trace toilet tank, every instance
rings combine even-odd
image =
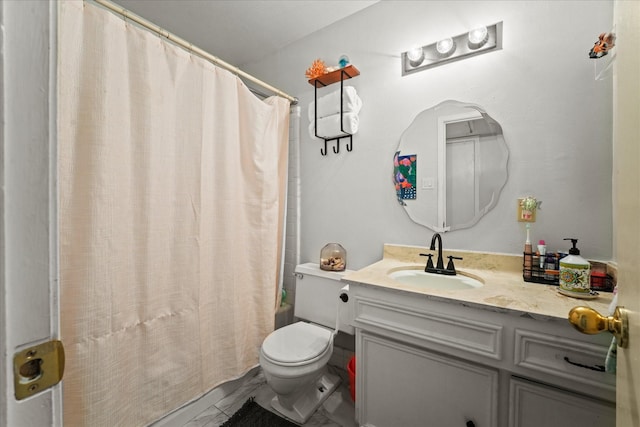
[[[340,331],[353,335],[355,331],[351,324],[353,319],[353,302],[351,298],[345,303],[339,298],[346,283],[339,280],[351,270],[346,270],[338,272],[321,270],[317,263],[298,264],[295,269],[296,277],[296,282],[294,312],[295,316],[301,319],[325,326],[333,330],[336,326],[336,318],[338,310],[340,314],[339,327]]]

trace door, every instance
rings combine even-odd
[[[446,211],[445,215],[448,224],[468,224],[477,216],[479,209],[478,203],[479,201],[478,156],[479,136],[475,136],[467,138],[448,139],[446,143]]]
[[[640,172],[638,166],[640,162],[640,82],[638,78],[640,71],[640,2],[630,1],[616,1],[615,6],[615,19],[618,38],[615,68],[614,110],[614,190],[615,246],[619,269],[618,281],[620,285],[619,296],[619,305],[629,310],[629,347],[625,349],[618,348],[617,369],[617,427],[640,426],[640,251],[640,190]]]
[[[0,309],[4,317],[0,325],[0,356],[4,370],[0,377],[0,425],[15,426],[42,426],[61,425],[61,384],[19,401],[14,396],[13,355],[27,347],[57,338],[58,327],[55,211],[55,139],[55,62],[49,59],[55,57],[55,30],[56,2],[30,2],[0,1],[0,23],[2,27],[0,58],[0,100],[2,104],[0,122],[0,151],[3,182],[0,197]]]

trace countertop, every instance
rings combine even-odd
[[[522,275],[522,257],[515,255],[442,250],[446,265],[447,255],[462,256],[463,260],[455,261],[456,271],[480,279],[485,283],[481,288],[464,290],[440,290],[424,289],[402,284],[390,278],[387,274],[390,270],[401,268],[424,268],[427,259],[419,253],[435,253],[424,247],[384,244],[383,259],[362,269],[345,275],[342,280],[349,283],[386,288],[393,291],[419,294],[429,299],[452,303],[461,303],[495,311],[511,311],[519,314],[526,313],[535,317],[545,317],[555,319],[566,319],[569,312],[574,306],[585,306],[593,308],[603,315],[608,315],[608,308],[614,294],[607,292],[600,292],[598,298],[589,300],[570,297],[560,294],[555,286],[529,282],[525,282]]]

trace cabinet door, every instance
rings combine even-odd
[[[358,345],[359,351],[357,369],[357,395],[360,425],[387,427],[437,426],[464,427],[470,421],[477,427],[494,427],[497,423],[498,371],[396,342],[358,331]]]
[[[519,378],[511,377],[510,385],[509,426],[514,427],[615,427],[615,406],[606,402],[589,398],[549,386],[524,380]]]

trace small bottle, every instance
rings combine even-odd
[[[569,251],[569,255],[560,260],[560,280],[559,285],[562,290],[575,293],[584,294],[589,294],[590,290],[590,263],[580,256],[580,251],[576,246],[578,239],[572,238],[565,238],[564,240],[572,240],[572,247]]]
[[[546,251],[546,245],[545,240],[539,240],[538,246],[539,260],[539,265],[540,269],[543,269],[544,267]]]
[[[556,279],[556,275],[554,275],[553,271],[556,270],[556,258],[554,254],[552,253],[547,253],[545,258],[544,265],[545,275],[544,273],[544,278],[548,280],[552,280]]]
[[[592,270],[591,275],[591,288],[595,290],[607,291],[611,291],[607,285],[607,277],[604,271],[597,270],[597,271]]]

